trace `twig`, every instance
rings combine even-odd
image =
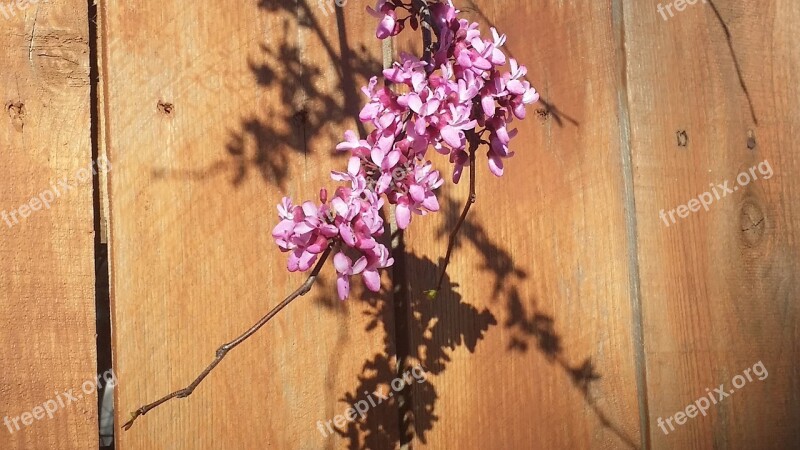
[[[476,200],[476,182],[475,159],[475,153],[480,143],[479,137],[474,130],[470,130],[465,133],[470,144],[469,155],[470,160],[469,167],[469,196],[464,206],[464,208],[456,224],[449,237],[448,246],[442,269],[434,292],[440,291],[442,286],[446,271],[450,261],[458,232],[465,221],[468,213],[472,205]]]
[[[238,337],[218,348],[214,359],[197,377],[191,384],[184,388],[173,392],[156,401],[141,407],[132,413],[131,419],[123,425],[123,429],[127,431],[139,416],[143,416],[151,410],[174,398],[184,398],[192,394],[195,389],[223,359],[227,354],[231,350],[252,336],[274,316],[295,299],[308,293],[316,280],[324,264],[333,248],[334,244],[331,244],[322,255],[307,279],[302,285],[271,310],[250,328]]]
[[[428,1],[426,0],[414,0],[413,3],[419,12],[420,26],[422,30],[423,44],[423,61],[432,61],[431,57],[433,49],[433,43],[432,36],[437,30],[430,11]],[[434,68],[430,63],[426,69],[428,73],[431,73]]]

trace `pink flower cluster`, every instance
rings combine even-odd
[[[398,87],[397,91],[380,85],[376,76],[362,90],[369,99],[359,116],[360,120],[375,127],[364,140],[348,129],[337,149],[351,153],[346,172],[332,172],[333,180],[350,184],[337,188],[329,203],[326,189],[320,192],[320,205],[308,201],[295,207],[287,197],[278,208],[281,220],[272,233],[281,251],[290,252],[288,267],[290,271],[307,271],[318,256],[334,243],[341,243],[342,249],[334,257],[334,265],[338,274],[337,289],[341,299],[348,298],[351,276],[361,274],[368,289],[375,291],[380,289],[379,269],[391,266],[394,262],[387,247],[376,240],[383,234],[384,224],[379,212],[386,200],[395,207],[395,215],[398,227],[405,230],[414,215],[422,215],[440,210],[435,190],[443,184],[443,179],[427,157],[428,148],[448,157],[453,166],[453,182],[458,183],[464,166],[471,160],[468,150],[482,142],[488,143],[488,164],[491,172],[498,176],[503,174],[503,160],[513,155],[508,146],[517,131],[508,129],[508,123],[525,117],[525,105],[538,101],[538,94],[524,78],[527,70],[513,59],[509,60],[510,73],[499,70],[506,64],[506,56],[500,49],[506,39],[492,27],[492,39],[482,39],[477,24],[457,17],[458,11],[449,3],[437,3],[429,7],[438,43],[429,62],[407,54],[383,73],[384,78]],[[376,35],[381,39],[396,35],[402,28],[405,20],[412,18],[412,28],[419,11],[399,0],[379,0],[375,10],[367,9],[381,19]],[[411,15],[398,21],[396,13],[397,8],[406,9]],[[352,259],[345,254],[344,249],[356,256]]]

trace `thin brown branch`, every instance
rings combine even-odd
[[[465,132],[470,146],[469,151],[470,164],[469,162],[469,196],[465,204],[462,212],[454,228],[451,232],[448,241],[448,245],[442,269],[434,292],[440,291],[443,283],[456,241],[458,233],[465,220],[472,205],[476,200],[476,182],[475,159],[475,154],[480,142],[479,136],[473,129]]]
[[[423,39],[423,56],[422,60],[430,62],[432,61],[432,54],[434,45],[432,37],[436,32],[436,25],[433,21],[428,1],[426,0],[414,0],[413,2],[415,7],[418,11],[418,15]],[[429,64],[426,69],[429,74],[434,70],[433,64]]]
[[[192,394],[195,389],[223,359],[229,351],[245,341],[253,335],[279,312],[295,299],[308,293],[315,282],[334,245],[331,244],[322,255],[307,279],[302,285],[271,310],[250,328],[238,337],[218,348],[214,359],[197,377],[191,384],[184,388],[173,392],[153,402],[143,406],[133,412],[130,420],[122,426],[127,431],[134,423],[137,418],[144,415],[153,409],[174,398],[184,398]]]

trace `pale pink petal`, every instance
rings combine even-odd
[[[338,252],[334,257],[334,266],[339,274],[349,274],[352,265],[352,261],[342,252]]]
[[[472,67],[472,61],[470,58],[469,52],[465,50],[458,55],[457,59],[457,63],[461,66],[465,68],[469,68]]]
[[[388,170],[393,167],[396,166],[399,161],[401,155],[400,152],[395,150],[388,153],[387,157],[384,160],[382,164],[382,170]]]
[[[526,113],[525,105],[524,103],[520,103],[517,105],[515,105],[513,110],[514,116],[521,120],[525,119]]]
[[[340,300],[346,300],[349,295],[350,287],[349,276],[345,275],[337,277],[337,290]]]
[[[291,232],[295,226],[295,222],[288,220],[283,220],[277,224],[274,228],[272,232],[272,236],[276,238],[283,237],[287,237]]]
[[[517,80],[511,80],[506,84],[506,89],[511,93],[515,95],[521,95],[525,94],[526,90],[521,81]]]
[[[376,193],[381,194],[385,192],[389,187],[392,180],[392,176],[388,173],[384,173],[378,180],[375,189]]]
[[[362,122],[366,122],[375,118],[382,108],[381,104],[375,103],[369,103],[363,107],[360,113],[359,117]]]
[[[441,103],[438,99],[432,99],[427,102],[423,108],[421,115],[428,116],[433,114],[438,111],[439,107]]]
[[[380,292],[380,276],[377,270],[366,270],[362,276],[365,284],[368,289],[374,292]]]
[[[399,229],[406,229],[410,223],[411,217],[411,212],[408,206],[403,204],[398,204],[396,208],[396,218]]]
[[[347,245],[353,247],[356,243],[356,239],[355,235],[352,230],[348,224],[343,224],[339,226],[340,234]]]
[[[540,97],[536,90],[531,87],[527,90],[523,96],[523,103],[527,104],[534,103],[538,101]]]
[[[496,128],[495,133],[499,141],[504,144],[508,144],[510,142],[510,138],[506,127],[504,126],[503,126]]]
[[[414,184],[410,187],[409,192],[410,195],[413,200],[418,203],[422,202],[425,198],[425,190],[422,186]]]
[[[303,212],[306,216],[316,216],[318,210],[317,209],[316,205],[309,201],[307,201],[302,204],[302,208]]]
[[[477,56],[473,61],[473,65],[477,68],[483,70],[488,70],[492,69],[493,66],[491,62],[490,62],[486,59],[480,56]]]
[[[317,258],[317,255],[307,251],[302,253],[299,259],[298,264],[299,269],[304,272],[308,270]]]
[[[381,40],[391,36],[394,30],[396,22],[395,12],[391,11],[384,15],[376,31],[376,37]]]
[[[351,175],[355,176],[359,173],[361,166],[361,159],[357,157],[353,156],[348,161],[348,173]]]
[[[408,100],[408,105],[411,110],[418,114],[420,114],[423,105],[422,101],[418,95],[414,94],[413,95],[409,95]]]
[[[490,96],[484,96],[481,100],[481,105],[484,112],[487,116],[492,117],[494,116],[496,106],[494,98]]]
[[[312,244],[307,247],[307,251],[314,254],[319,254],[326,249],[328,244],[328,240],[322,235],[318,235]]]
[[[349,209],[347,204],[344,200],[339,197],[334,197],[331,202],[332,206],[339,216],[346,217]]]
[[[299,266],[299,256],[298,251],[293,251],[289,256],[287,263],[287,268],[290,272],[294,272],[298,270]]]
[[[352,270],[351,274],[356,275],[360,273],[365,269],[367,265],[367,261],[366,257],[362,256],[353,264]]]
[[[456,148],[460,148],[464,146],[464,142],[463,133],[457,130],[453,127],[448,125],[441,129],[441,134],[443,139],[446,143],[452,147]]]
[[[489,154],[489,167],[491,172],[498,177],[503,175],[503,162],[501,158],[493,153]]]
[[[490,61],[496,66],[504,65],[506,60],[506,56],[505,55],[500,49],[496,48],[494,48],[492,52],[490,57]]]
[[[440,207],[437,197],[431,193],[426,196],[422,203],[425,208],[430,211],[439,211]]]

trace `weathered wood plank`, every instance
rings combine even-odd
[[[661,15],[653,3],[625,1],[625,38],[638,230],[638,241],[644,321],[650,432],[654,448],[791,448],[800,442],[798,384],[798,308],[800,259],[798,253],[800,164],[795,156],[800,110],[797,106],[800,58],[795,31],[800,20],[800,5],[796,2],[753,2],[716,0],[667,10]],[[672,417],[721,385],[736,392],[708,409],[707,414],[691,418]],[[760,361],[769,375],[761,382],[756,375],[736,390],[732,378],[753,368]],[[753,166],[758,179],[740,186],[735,178]],[[699,204],[698,196],[707,202],[708,211]],[[718,186],[727,183],[731,193]]]
[[[4,267],[0,274],[0,405],[0,448],[90,449],[98,446],[96,395],[92,386],[82,384],[96,379],[92,187],[90,129],[89,47],[86,1],[67,0],[58,2],[2,2],[0,12],[0,85],[3,107],[0,141],[3,175],[0,179],[0,258]],[[65,391],[75,395],[75,401],[68,401]]]
[[[334,146],[359,109],[356,87],[365,82],[363,74],[380,70],[380,43],[373,38],[374,24],[356,4],[326,15],[315,2],[222,3],[208,0],[190,4],[171,0],[145,5],[122,2],[104,3],[106,56],[107,149],[116,166],[110,181],[110,213],[112,292],[115,332],[115,366],[121,381],[117,400],[119,420],[125,421],[134,409],[188,383],[210,361],[219,345],[241,333],[306,279],[301,274],[289,275],[269,233],[277,219],[275,206],[285,194],[298,199],[315,197],[322,186],[332,186],[328,171],[346,162],[333,155]],[[249,341],[234,350],[190,398],[171,402],[149,413],[118,438],[119,448],[339,448],[368,440],[372,449],[391,437],[347,428],[347,436],[322,437],[316,424],[343,413],[348,405],[340,400],[350,391],[363,398],[359,377],[365,362],[394,357],[392,316],[380,315],[380,327],[364,331],[374,315],[387,310],[384,296],[365,303],[356,290],[353,301],[338,302],[330,265],[313,294],[296,301]],[[386,403],[370,410],[371,422],[396,431],[396,405]]]
[[[417,448],[506,448],[510,449],[579,448],[631,448],[639,445],[639,412],[632,332],[633,317],[629,284],[631,256],[627,240],[617,96],[619,85],[610,6],[607,2],[532,2],[519,0],[497,4],[488,0],[462,5],[469,18],[493,24],[508,35],[508,51],[529,68],[529,77],[551,106],[535,105],[525,122],[518,122],[519,133],[503,179],[490,175],[483,152],[479,153],[477,199],[448,272],[451,289],[432,302],[421,293],[435,285],[439,258],[445,254],[447,235],[467,194],[466,182],[445,192],[447,213],[415,219],[406,236],[412,258],[408,264],[408,284],[412,302],[410,360],[420,359],[434,374],[432,386],[420,385],[413,398]]]

